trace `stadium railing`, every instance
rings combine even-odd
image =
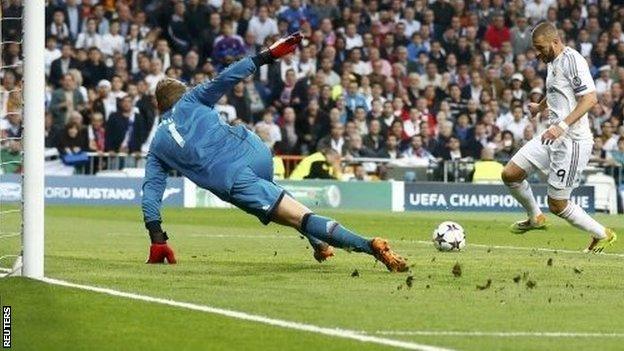
[[[438,163],[432,162],[428,164],[403,162],[386,158],[354,158],[348,157],[343,159],[343,165],[347,168],[362,164],[367,172],[377,174],[379,179],[390,179],[408,181],[439,181],[447,183],[471,182],[474,169],[475,161],[468,159],[446,161]],[[101,153],[93,152],[87,153],[88,159],[83,163],[73,166],[65,165],[56,149],[47,149],[46,154],[46,171],[57,174],[77,174],[92,175],[104,171],[117,171],[127,168],[144,168],[146,155],[139,153],[132,154],[122,153]],[[624,167],[603,166],[589,164],[584,175],[600,173],[613,177],[616,183],[620,185],[624,184]],[[286,178],[305,156],[295,155],[278,155],[283,160]],[[530,179],[535,182],[545,181],[537,175]],[[179,176],[174,171],[171,176]]]

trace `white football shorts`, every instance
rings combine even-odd
[[[529,174],[536,168],[548,176],[548,195],[550,198],[562,200],[570,198],[572,190],[578,186],[580,182],[580,176],[587,165],[590,157],[593,145],[593,140],[573,140],[566,136],[561,137],[550,145],[543,145],[541,139],[541,135],[537,135],[530,141],[526,144],[512,157],[511,161]]]

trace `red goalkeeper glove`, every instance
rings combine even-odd
[[[277,59],[295,51],[297,47],[302,40],[304,36],[299,32],[295,32],[286,37],[281,38],[273,44],[267,49],[264,50],[254,57],[252,59],[258,67],[262,65],[272,63]]]
[[[166,243],[151,243],[149,257],[146,263],[152,264],[165,263],[165,259],[169,264],[176,264],[176,259],[174,253],[171,247]]]
[[[302,40],[303,36],[300,32],[296,32],[291,34],[287,37],[283,37],[270,46],[268,50],[270,53],[272,58],[276,59],[286,55],[296,50],[297,47]]]

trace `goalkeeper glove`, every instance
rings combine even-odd
[[[175,255],[171,247],[167,244],[168,236],[162,229],[159,221],[146,222],[146,228],[148,229],[151,241],[150,251],[148,259],[146,263],[154,264],[159,263],[165,263],[165,259],[170,264],[175,264],[176,262]]]
[[[262,65],[272,63],[277,59],[295,51],[297,47],[303,38],[303,35],[299,32],[295,32],[286,37],[284,37],[272,44],[269,48],[264,50],[254,57],[252,59],[258,67]]]
[[[152,264],[165,263],[165,259],[168,264],[176,264],[176,259],[174,253],[170,246],[166,243],[151,243],[149,257],[146,263]]]

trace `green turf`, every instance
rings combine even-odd
[[[324,213],[363,233],[387,237],[412,265],[413,285],[407,287],[405,274],[390,274],[366,255],[338,251],[335,258],[321,265],[313,261],[309,247],[293,230],[271,225],[266,227],[238,210],[168,209],[164,211],[165,225],[180,262],[174,266],[143,264],[147,253],[148,238],[143,230],[139,208],[50,207],[46,211],[46,276],[64,280],[224,308],[326,327],[338,327],[379,335],[376,331],[432,331],[624,333],[624,302],[621,298],[624,287],[622,257],[561,252],[582,249],[589,241],[586,235],[550,215],[550,230],[521,236],[509,234],[507,227],[518,215],[503,214],[331,212]],[[17,280],[0,280],[0,295],[4,301],[15,301],[15,345],[19,348],[20,332],[31,345],[46,345],[46,349],[67,344],[88,349],[125,349],[129,344],[138,349],[169,349],[149,336],[160,335],[182,349],[320,349],[361,350],[363,343],[271,327],[212,315]],[[383,337],[463,350],[517,350],[622,349],[623,337],[472,337],[387,335]],[[451,219],[461,223],[467,231],[468,248],[460,253],[438,253],[428,242],[431,230],[441,221]],[[624,235],[622,216],[602,216],[598,219]],[[451,271],[456,262],[462,266],[462,276],[454,277]],[[528,250],[486,247],[490,245],[524,247]],[[552,248],[558,252],[535,251],[529,248]],[[478,290],[488,279],[492,281],[489,289]],[[624,252],[622,243],[610,252]],[[535,282],[535,288],[527,288],[528,281]],[[357,268],[359,277],[350,277]]]

